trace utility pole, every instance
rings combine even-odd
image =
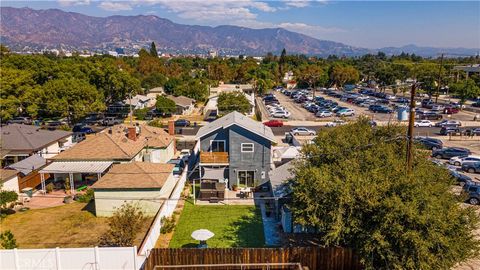
[[[408,136],[407,153],[407,170],[408,174],[410,174],[412,169],[413,155],[413,136],[414,130],[415,108],[415,101],[416,87],[416,83],[413,83],[411,88],[410,107],[409,122],[408,129],[408,133],[407,138]]]
[[[132,92],[129,93],[129,97],[130,113],[130,125],[133,125],[133,121],[132,117],[133,119],[132,104]]]
[[[436,96],[435,103],[438,103],[438,98],[441,85],[441,72],[443,64],[444,54],[441,54],[440,65],[439,67],[438,82]]]

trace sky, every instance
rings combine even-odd
[[[271,28],[280,27],[320,39],[340,42],[354,46],[368,48],[397,47],[412,44],[419,46],[480,48],[480,1],[368,1],[286,0],[269,1],[255,0],[145,0],[119,1],[70,0],[46,1],[6,1],[2,0],[0,6],[27,7],[35,9],[57,8],[66,11],[76,12],[92,16],[104,17],[114,15],[153,15],[171,20],[176,23],[215,26],[228,24],[256,28]]]

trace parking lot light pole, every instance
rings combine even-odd
[[[407,173],[410,174],[412,169],[413,155],[413,134],[414,130],[415,108],[415,99],[416,87],[416,83],[413,83],[411,88],[410,107],[409,122],[408,129],[408,133],[407,138],[408,136],[407,153]]]

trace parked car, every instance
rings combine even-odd
[[[453,170],[449,170],[449,171],[451,175],[457,182],[460,186],[463,186],[471,182],[472,180],[471,178],[464,174],[457,172],[459,171]]]
[[[443,113],[448,114],[455,114],[459,112],[459,109],[458,108],[450,107],[446,107],[443,111]]]
[[[429,120],[418,120],[420,121],[415,121],[414,124],[415,127],[430,127],[434,126],[434,123]]]
[[[480,173],[480,162],[464,162],[462,165],[461,169],[464,171],[471,173]]]
[[[327,110],[322,110],[320,111],[319,111],[316,113],[316,117],[324,118],[325,117],[329,117],[333,116],[333,113]]]
[[[447,135],[455,136],[456,135],[462,135],[462,131],[458,127],[454,126],[443,126],[440,130],[439,134],[442,135],[446,136]]]
[[[281,127],[283,126],[283,122],[279,120],[271,120],[263,123],[265,124],[263,125],[270,127]]]
[[[92,129],[93,128],[80,124],[79,126],[78,124],[74,126],[72,130],[74,132],[78,132],[88,134],[92,134],[96,132]]]
[[[123,119],[121,119],[113,117],[107,117],[102,121],[102,125],[105,126],[112,126],[123,123]]]
[[[470,155],[471,153],[470,149],[455,147],[446,147],[448,148],[437,149],[432,151],[432,156],[436,158],[443,159],[449,159],[453,157],[458,156],[465,157]]]
[[[302,136],[311,135],[316,135],[316,131],[309,129],[305,127],[298,127],[296,128],[292,128],[290,132],[294,135],[304,135]]]
[[[378,105],[371,105],[368,109],[375,113],[393,113],[393,110],[387,107],[388,106]]]
[[[354,116],[355,114],[355,110],[351,109],[343,109],[341,110],[336,113],[338,117],[339,116]]]
[[[189,162],[188,161],[191,155],[191,150],[189,149],[183,149],[180,151],[179,158],[181,159],[185,162]]]
[[[347,122],[345,120],[337,119],[331,122],[327,122],[325,126],[328,127],[335,127],[347,124]]]
[[[63,121],[50,121],[46,123],[48,131],[49,130],[55,130],[61,126],[65,125],[67,124]]]
[[[469,156],[465,157],[452,157],[448,162],[449,164],[457,166],[461,166],[466,162],[480,162],[480,157],[476,156]]]
[[[291,114],[287,111],[282,110],[280,111],[276,111],[271,114],[272,117],[279,118],[285,118],[285,119],[289,117],[290,117]]]
[[[174,124],[175,127],[186,127],[190,126],[190,121],[189,121],[185,119],[179,119],[175,121]]]
[[[472,106],[475,107],[480,107],[480,101],[479,101],[472,103]]]
[[[427,149],[432,150],[442,149],[443,147],[443,143],[441,140],[429,137],[415,137],[414,141],[420,144]]]
[[[176,175],[180,175],[182,173],[185,166],[185,162],[181,159],[172,159],[167,162],[169,164],[174,164],[175,166],[173,170],[173,174]]]
[[[441,121],[436,123],[435,126],[438,127],[451,126],[455,126],[457,127],[462,125],[462,123],[460,121],[456,120],[443,120]]]
[[[480,203],[480,184],[476,183],[471,181],[463,186],[463,193],[466,194],[467,198],[467,202],[473,205],[479,205]]]
[[[467,136],[480,136],[480,128],[468,128],[470,129],[466,129],[464,133]]]
[[[7,121],[7,124],[20,124],[31,125],[32,123],[32,119],[29,117],[15,117]]]
[[[77,143],[82,141],[86,139],[86,134],[84,133],[73,133],[72,136],[72,141],[73,143]]]

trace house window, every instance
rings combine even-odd
[[[242,187],[254,187],[254,176],[255,172],[253,171],[238,171],[238,175],[237,177],[239,186]]]
[[[211,143],[211,152],[226,152],[225,143],[225,141],[220,141],[212,140]]]
[[[241,146],[241,151],[242,153],[249,152],[249,153],[254,152],[254,144],[252,143],[242,143]]]

